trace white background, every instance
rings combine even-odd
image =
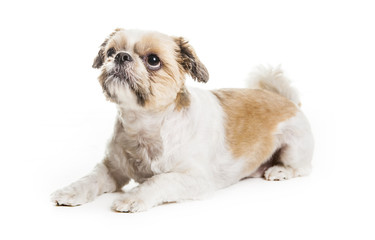
[[[2,1],[0,5],[1,60],[0,83],[0,127],[1,239],[213,239],[337,239],[345,237],[353,239],[374,239],[374,203],[375,163],[373,147],[374,124],[375,40],[374,32],[375,16],[371,1],[210,1],[157,1],[123,0],[118,2],[68,1]],[[96,201],[80,207],[55,207],[49,201],[49,194],[88,173],[103,156],[106,142],[110,135],[116,112],[114,105],[106,101],[97,80],[99,71],[90,67],[103,39],[116,27],[157,30],[171,35],[187,37],[195,48],[199,56],[210,72],[210,81],[205,85],[188,80],[189,84],[205,88],[242,87],[250,70],[259,64],[281,64],[301,93],[302,107],[311,122],[316,141],[313,172],[310,176],[282,182],[268,182],[261,179],[249,179],[215,193],[204,200],[164,205],[138,214],[123,214],[112,212],[109,207],[118,194],[110,194],[100,197]]]

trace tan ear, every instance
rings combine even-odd
[[[107,44],[110,38],[115,35],[116,32],[123,30],[122,28],[116,28],[105,40],[101,45],[98,54],[95,58],[92,67],[95,68],[99,68],[103,65],[104,61],[105,54],[104,53],[105,47]]]
[[[206,83],[209,79],[209,74],[205,66],[201,63],[194,50],[188,42],[184,38],[180,37],[174,39],[178,46],[179,47],[178,52],[178,61],[184,70],[195,80]]]

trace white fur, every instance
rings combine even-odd
[[[188,110],[180,112],[170,109],[166,110],[163,116],[151,118],[143,117],[133,122],[127,120],[126,124],[133,130],[140,129],[147,131],[159,124],[163,120],[160,132],[165,149],[162,157],[150,163],[154,176],[125,195],[119,200],[114,203],[114,209],[118,211],[140,211],[165,202],[193,199],[217,189],[233,184],[243,178],[241,174],[243,162],[234,160],[225,142],[224,113],[216,97],[209,91],[191,88],[189,91],[191,95],[191,104]],[[82,189],[98,188],[95,181],[81,180],[53,194],[52,201],[62,205],[78,205],[90,201],[97,195],[102,193],[98,191],[94,192],[93,197],[84,197],[88,194]],[[83,179],[93,179],[94,174],[100,183],[107,175],[98,174],[94,173]],[[73,199],[67,202],[66,198]],[[134,201],[139,198],[143,201]]]
[[[164,146],[164,151],[163,156],[155,161],[150,162],[152,170],[156,175],[131,191],[115,202],[113,206],[114,210],[125,212],[131,212],[144,210],[164,202],[178,201],[197,198],[214,190],[227,186],[241,179],[242,162],[235,163],[225,143],[224,115],[221,107],[217,99],[211,92],[197,89],[189,89],[191,96],[191,106],[187,112],[177,112],[172,109],[168,109],[161,118],[147,118],[135,122],[140,129],[149,126],[152,128],[156,125],[163,119],[163,123],[160,132]],[[131,126],[132,130],[138,127]]]

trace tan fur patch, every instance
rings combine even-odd
[[[222,89],[213,92],[218,98],[226,114],[226,139],[231,151],[235,158],[246,158],[245,174],[250,174],[258,168],[262,163],[270,158],[276,149],[274,145],[274,135],[278,124],[294,116],[297,111],[297,107],[287,99],[281,96],[264,90],[242,89]]]
[[[186,88],[184,87],[182,87],[180,91],[177,95],[175,100],[176,110],[179,111],[184,108],[188,107],[190,104],[190,95]]]
[[[152,109],[158,109],[162,110],[172,103],[178,96],[178,92],[182,87],[184,80],[184,75],[179,70],[179,66],[175,55],[177,47],[176,43],[169,36],[157,33],[151,33],[143,36],[140,41],[137,42],[134,47],[134,52],[141,56],[146,56],[150,54],[155,54],[160,58],[161,64],[161,68],[156,71],[149,70],[149,81],[151,82],[150,89],[152,93],[150,100],[146,103],[145,108]]]

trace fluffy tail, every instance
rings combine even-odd
[[[298,93],[296,89],[291,86],[290,80],[285,77],[283,72],[279,66],[275,68],[269,67],[259,66],[256,71],[255,71],[250,74],[250,78],[248,82],[248,87],[255,89],[262,89],[270,91],[278,94],[283,96],[287,98],[299,106],[301,105]]]

